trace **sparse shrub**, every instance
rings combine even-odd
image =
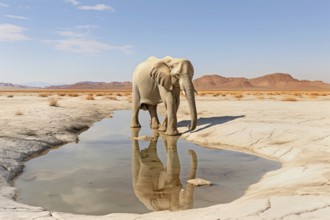
[[[119,100],[114,96],[107,96],[108,99],[113,100],[117,100],[115,101]]]
[[[238,99],[241,99],[243,96],[243,94],[239,93],[234,96],[234,97]]]
[[[15,114],[15,115],[19,116],[23,115],[23,112],[19,110],[17,110]]]
[[[95,100],[93,94],[89,94],[84,98],[87,100]]]
[[[49,100],[48,98],[49,106],[58,107],[58,99],[54,98],[50,98]]]
[[[13,98],[15,96],[11,95],[6,96],[9,98]]]
[[[292,96],[286,96],[284,97],[280,100],[285,101],[292,101],[290,102],[294,101],[298,101],[296,97]]]
[[[62,97],[68,95],[65,93],[58,93],[58,95]]]
[[[104,94],[102,93],[96,93],[95,96],[104,96]]]
[[[319,96],[319,93],[317,92],[311,92],[310,95],[313,96]]]
[[[38,97],[48,97],[50,95],[43,93],[38,95],[40,96]]]
[[[68,93],[68,96],[71,97],[78,97],[80,95],[76,93]]]
[[[256,97],[260,100],[264,100],[266,98],[264,96],[260,95]]]

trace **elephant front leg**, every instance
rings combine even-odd
[[[165,113],[163,121],[158,130],[162,132],[166,132],[167,126],[167,113]],[[166,102],[165,101],[164,104],[166,110],[167,108]]]
[[[165,114],[164,118],[161,125],[160,126],[158,130],[162,132],[165,132],[167,128],[167,114]]]
[[[174,105],[172,96],[169,96],[168,101],[170,101],[171,102],[167,102],[166,117],[167,115],[167,128],[165,134],[171,136],[180,135],[179,131],[177,129],[177,124],[176,109],[177,111],[175,104]],[[168,104],[171,103],[173,104]]]

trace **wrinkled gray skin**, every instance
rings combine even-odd
[[[192,81],[194,70],[192,64],[186,59],[167,57],[161,58],[151,57],[139,64],[135,69],[132,81],[132,106],[133,114],[130,127],[135,128],[141,127],[138,119],[139,109],[148,110],[151,117],[151,122],[150,127],[153,129],[159,129],[159,131],[164,131],[166,135],[179,135],[177,128],[177,112],[180,101],[180,89],[184,93],[189,104],[191,119],[191,124],[188,129],[193,130],[196,128],[197,118],[197,114],[194,94],[195,90]],[[160,126],[157,114],[157,105],[163,101],[167,112],[162,123]]]
[[[156,211],[165,210],[181,210],[193,208],[193,200],[194,186],[188,183],[185,188],[182,185],[180,179],[180,164],[177,149],[177,143],[178,137],[161,134],[167,155],[166,166],[165,168],[157,153],[157,143],[159,135],[158,131],[154,129],[154,138],[150,141],[149,145],[146,149],[140,150],[139,141],[133,137],[137,137],[141,128],[132,128],[132,172],[133,190],[138,199],[150,210]],[[197,158],[196,154],[193,150],[189,150],[189,154],[192,156],[192,160],[189,179],[195,178],[197,166]]]

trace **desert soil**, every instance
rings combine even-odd
[[[86,100],[83,96],[73,97],[59,97],[58,107],[49,106],[48,97],[40,97],[35,94],[15,94],[14,97],[0,96],[0,219],[314,219],[327,219],[330,214],[330,98],[303,99],[298,101],[289,102],[276,99],[265,100],[261,99],[224,99],[220,97],[207,96],[197,97],[197,103],[199,122],[196,131],[184,133],[183,137],[189,141],[205,146],[223,149],[242,151],[281,162],[281,169],[266,173],[259,182],[250,186],[242,197],[228,204],[221,204],[205,208],[172,212],[168,211],[156,212],[140,215],[136,214],[114,213],[104,216],[88,216],[54,212],[40,207],[34,207],[19,203],[14,200],[16,191],[12,179],[24,169],[24,161],[55,147],[74,141],[78,138],[79,133],[91,126],[95,122],[110,116],[113,110],[130,109],[129,97],[119,96],[115,100],[103,96],[97,97],[93,100]],[[179,112],[180,125],[187,125],[189,118],[189,110],[185,101],[182,101]],[[183,126],[180,131],[185,132],[187,127]]]

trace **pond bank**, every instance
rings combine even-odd
[[[201,96],[197,101],[199,116],[199,125],[196,132],[182,134],[185,139],[202,145],[241,151],[245,151],[280,161],[284,165],[281,169],[267,173],[259,182],[249,187],[244,196],[230,203],[206,208],[174,212],[167,211],[150,213],[142,215],[130,214],[113,214],[97,217],[101,219],[153,219],[157,218],[166,219],[231,219],[239,218],[250,219],[299,219],[324,218],[330,215],[330,136],[329,132],[330,122],[330,101],[308,101],[290,102],[253,100],[245,101],[219,101],[214,97],[204,101]],[[89,101],[83,100],[79,97],[73,98],[66,97],[59,101],[61,107],[49,107],[46,98],[32,96],[15,96],[14,98],[0,97],[1,104],[0,114],[0,219],[95,219],[95,216],[74,215],[67,213],[59,213],[47,211],[42,208],[28,206],[14,201],[15,189],[10,185],[9,181],[22,170],[24,160],[34,154],[48,148],[76,140],[80,131],[87,128],[97,121],[109,116],[112,110],[127,109],[131,106],[125,99],[118,101],[104,99]],[[188,109],[185,102],[181,103],[179,120],[189,120]],[[22,115],[16,114],[17,111],[23,111]],[[181,127],[180,131],[185,131],[186,127]]]

